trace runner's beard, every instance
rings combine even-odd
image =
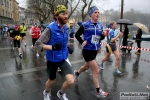
[[[67,23],[68,17],[64,18],[58,17],[58,19],[59,23],[63,25]]]

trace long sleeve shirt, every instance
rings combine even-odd
[[[137,32],[136,37],[137,40],[142,38],[142,30],[140,28]]]
[[[75,36],[76,38],[79,42],[81,44],[84,42],[82,38],[80,36],[84,33],[84,29],[83,25],[81,26],[80,27],[76,33]],[[103,35],[101,35],[101,40],[105,38],[105,36]]]
[[[49,41],[50,37],[50,33],[51,35],[50,31],[51,32],[49,28],[46,28],[43,32],[40,37],[36,42],[35,44],[35,48],[39,50],[40,51],[42,51],[42,49],[44,45],[45,44]]]

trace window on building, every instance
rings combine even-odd
[[[0,5],[2,5],[2,0],[0,0]]]
[[[4,5],[4,0],[2,0],[2,5]]]
[[[3,16],[5,16],[4,13],[4,9],[3,12]]]
[[[7,16],[7,10],[6,12],[6,18]]]
[[[7,6],[9,9],[9,2],[7,0]]]
[[[4,0],[5,5],[4,3],[5,7],[7,6],[6,0]]]

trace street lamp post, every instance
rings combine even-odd
[[[120,19],[123,19],[123,12],[124,0],[121,0],[121,10]],[[122,32],[122,25],[120,23],[120,32]]]
[[[121,0],[121,10],[120,19],[123,19],[123,12],[124,0]],[[120,32],[122,32],[122,24],[120,24]],[[119,44],[121,44],[122,37],[120,37],[119,40]]]

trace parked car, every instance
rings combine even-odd
[[[142,35],[142,41],[150,41],[150,35],[144,35],[146,34]],[[136,36],[134,36],[133,38],[135,41]]]

